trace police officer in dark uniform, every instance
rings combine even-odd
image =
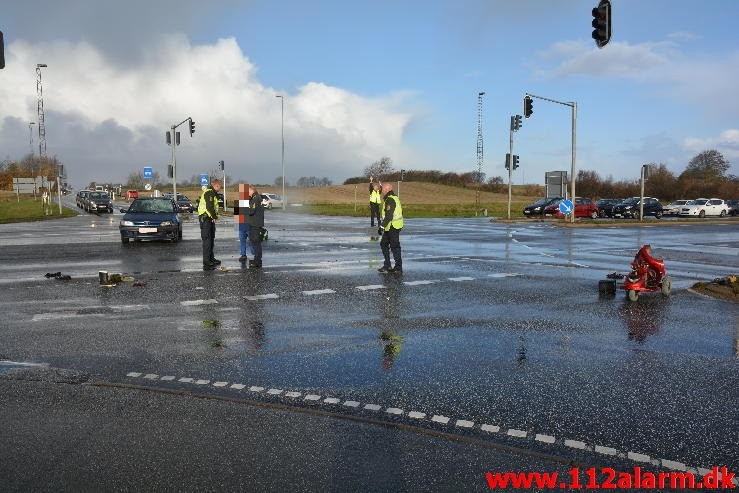
[[[216,222],[218,218],[218,198],[217,194],[221,189],[221,182],[217,179],[213,179],[208,187],[203,192],[198,203],[198,211],[203,249],[203,265],[204,269],[209,270],[215,269],[222,262],[214,257],[214,243],[216,227]]]

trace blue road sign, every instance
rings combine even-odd
[[[207,173],[203,173],[201,174],[200,175],[200,182],[201,186],[207,186],[209,182],[208,179],[208,175]]]
[[[151,167],[144,167],[143,170],[143,177],[146,179],[152,179],[153,177],[153,168]]]
[[[568,215],[572,212],[574,207],[572,201],[565,199],[566,200],[562,200],[559,204],[559,208],[560,212],[564,215]]]

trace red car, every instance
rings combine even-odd
[[[136,190],[127,190],[126,195],[126,200],[132,200],[138,198],[138,191]]]
[[[589,217],[595,219],[599,216],[599,210],[595,202],[588,198],[576,197],[574,202],[575,210],[575,217]],[[544,211],[544,216],[549,216],[564,217],[564,215],[560,212],[559,207],[560,200],[546,207]]]

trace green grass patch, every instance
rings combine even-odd
[[[0,223],[26,222],[31,221],[39,221],[51,219],[57,219],[61,217],[72,217],[78,215],[75,210],[62,207],[62,213],[60,216],[58,203],[53,203],[49,206],[45,210],[41,199],[35,199],[31,197],[21,198],[19,202],[16,198],[0,203]]]
[[[503,217],[507,215],[507,203],[489,203],[477,207],[473,204],[403,204],[403,214],[405,218],[466,217],[482,216],[482,209],[487,208],[487,216]],[[365,205],[355,207],[353,204],[342,204],[315,203],[311,204],[305,204],[301,207],[291,207],[289,212],[334,216],[369,217],[369,207]],[[515,202],[511,206],[512,216],[521,216],[520,212],[526,204]]]

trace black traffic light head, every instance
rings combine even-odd
[[[519,156],[517,155],[513,155],[513,161],[512,159],[513,166],[513,170],[517,169],[519,166]]]
[[[524,115],[527,119],[528,118],[532,115],[533,111],[533,100],[530,95],[526,95],[524,98]]]
[[[403,169],[401,169],[401,181],[405,180],[404,179],[405,174],[405,170]]]
[[[0,32],[0,69],[4,69],[5,65],[4,52],[4,43],[3,34],[1,30]]]
[[[191,118],[189,121],[189,129],[191,138],[195,131],[195,123]]]
[[[225,164],[223,160],[219,161],[219,167],[221,171],[224,171],[225,169]]]
[[[598,7],[592,9],[592,14],[593,18],[592,25],[594,29],[592,33],[592,37],[595,41],[598,48],[603,48],[610,40],[612,32],[611,27],[611,5],[610,0],[600,0]]]
[[[522,124],[522,116],[520,115],[516,115],[513,117],[514,119],[513,131],[517,131],[521,128]]]
[[[510,153],[506,153],[505,165],[505,169],[509,170],[510,169],[510,165],[511,157]]]

